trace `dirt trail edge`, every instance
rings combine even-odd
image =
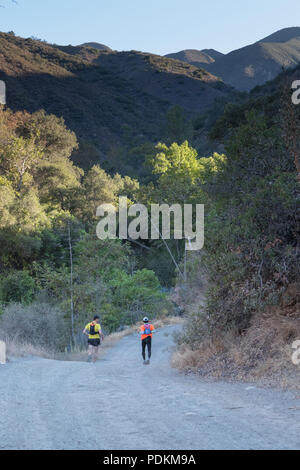
[[[0,449],[154,449],[300,449],[300,403],[295,394],[259,388],[252,385],[204,381],[196,377],[187,377],[170,368],[169,362],[173,343],[173,334],[178,326],[160,329],[154,338],[152,363],[149,367],[142,364],[138,335],[127,336],[117,344],[96,364],[53,361],[40,358],[31,358],[14,360],[5,366],[0,366]]]

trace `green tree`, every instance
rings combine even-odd
[[[25,184],[29,185],[32,180],[30,176],[30,172],[41,159],[43,155],[41,149],[36,146],[33,139],[25,139],[22,137],[12,137],[7,143],[0,143],[0,166],[2,174],[9,180],[11,181],[16,191],[20,192]]]
[[[54,115],[47,115],[44,110],[42,110],[28,116],[28,118],[21,122],[17,127],[17,133],[25,139],[33,139],[37,148],[41,148],[46,160],[55,160],[63,158],[69,158],[74,150],[78,148],[78,143],[75,133],[71,131],[66,127],[64,119],[61,117],[59,118]]]
[[[13,271],[4,276],[0,276],[0,302],[7,304],[11,302],[19,302],[25,304],[29,304],[33,300],[35,293],[35,284],[34,280],[27,271]]]
[[[163,136],[165,141],[170,144],[174,142],[180,145],[187,140],[191,140],[193,136],[192,127],[191,123],[187,119],[185,112],[182,107],[176,105],[171,107],[166,114],[165,125],[163,132]]]

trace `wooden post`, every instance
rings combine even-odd
[[[5,342],[1,341],[0,342],[0,364],[6,364],[6,346]]]

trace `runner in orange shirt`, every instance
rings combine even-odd
[[[145,365],[150,363],[151,353],[152,339],[152,335],[155,331],[155,330],[154,326],[150,323],[148,318],[146,316],[143,320],[144,324],[141,326],[140,331],[141,338],[142,342],[142,354],[144,362]],[[147,346],[148,354],[148,360],[146,360],[146,348]]]

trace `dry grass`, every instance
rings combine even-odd
[[[6,343],[6,349],[7,359],[9,362],[9,357],[17,357],[36,356],[53,359],[54,357],[54,353],[50,352],[45,349],[41,347],[32,345],[21,340],[18,336],[12,337],[7,337],[5,336],[0,338]]]
[[[203,341],[196,350],[192,350],[188,345],[182,345],[174,354],[172,360],[172,366],[181,370],[195,372],[205,376],[229,380],[256,381],[287,388],[300,389],[300,367],[293,364],[291,358],[293,352],[292,347],[293,340],[300,339],[300,316],[297,312],[291,317],[286,317],[280,308],[271,307],[266,313],[255,316],[250,327],[243,335],[236,336],[230,334]]]

